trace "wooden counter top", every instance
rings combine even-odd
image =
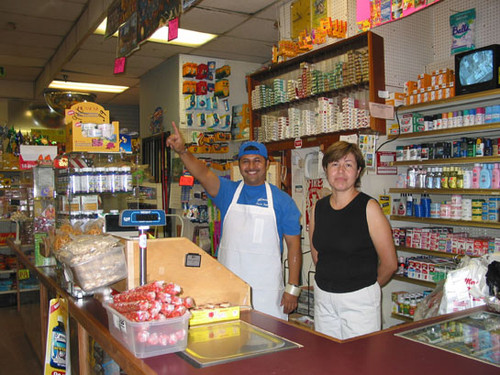
[[[100,302],[93,298],[75,299],[58,286],[54,278],[53,270],[49,268],[38,268],[32,265],[16,245],[10,241],[9,245],[17,254],[21,263],[37,274],[43,286],[67,298],[69,302],[69,312],[84,330],[98,342],[102,347],[120,366],[128,374],[167,374],[171,375],[216,374],[258,375],[263,374],[335,374],[350,375],[371,374],[395,375],[450,374],[457,375],[464,374],[498,375],[500,371],[497,367],[395,336],[395,333],[451,318],[449,315],[407,324],[342,342],[252,310],[241,312],[241,320],[300,344],[302,348],[291,349],[204,368],[196,368],[175,353],[141,360],[135,357],[108,332],[107,315]],[[452,316],[468,315],[474,309],[451,315]]]

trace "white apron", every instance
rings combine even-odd
[[[265,186],[268,203],[268,207],[241,204],[237,203],[244,184],[242,180],[236,191],[224,219],[223,232],[219,248],[218,258],[221,263],[251,286],[253,307],[257,310],[274,316],[281,319],[287,320],[287,314],[283,314],[283,308],[280,304],[284,289],[282,271],[280,243],[277,228],[276,219],[273,207],[273,200],[270,186],[266,181]]]

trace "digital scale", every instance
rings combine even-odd
[[[119,219],[119,225],[122,227],[136,227],[139,231],[139,236],[138,240],[140,252],[140,285],[146,284],[147,272],[147,230],[153,226],[166,226],[166,216],[164,210],[154,209],[141,209],[137,210],[129,209],[120,212]]]

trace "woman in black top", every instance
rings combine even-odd
[[[376,200],[357,190],[365,164],[362,153],[357,145],[340,141],[328,147],[323,159],[323,167],[332,190],[332,194],[318,201],[313,208],[309,229],[312,255],[316,268],[314,293],[315,297],[314,317],[316,330],[339,339],[344,339],[376,331],[381,328],[380,287],[387,283],[397,268],[397,259],[390,225]]]

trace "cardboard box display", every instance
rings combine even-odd
[[[119,140],[119,123],[115,121],[109,123],[109,112],[99,105],[91,102],[83,102],[73,105],[70,109],[66,109],[65,115],[66,129],[66,152],[107,152],[105,153],[119,152],[120,141]]]

